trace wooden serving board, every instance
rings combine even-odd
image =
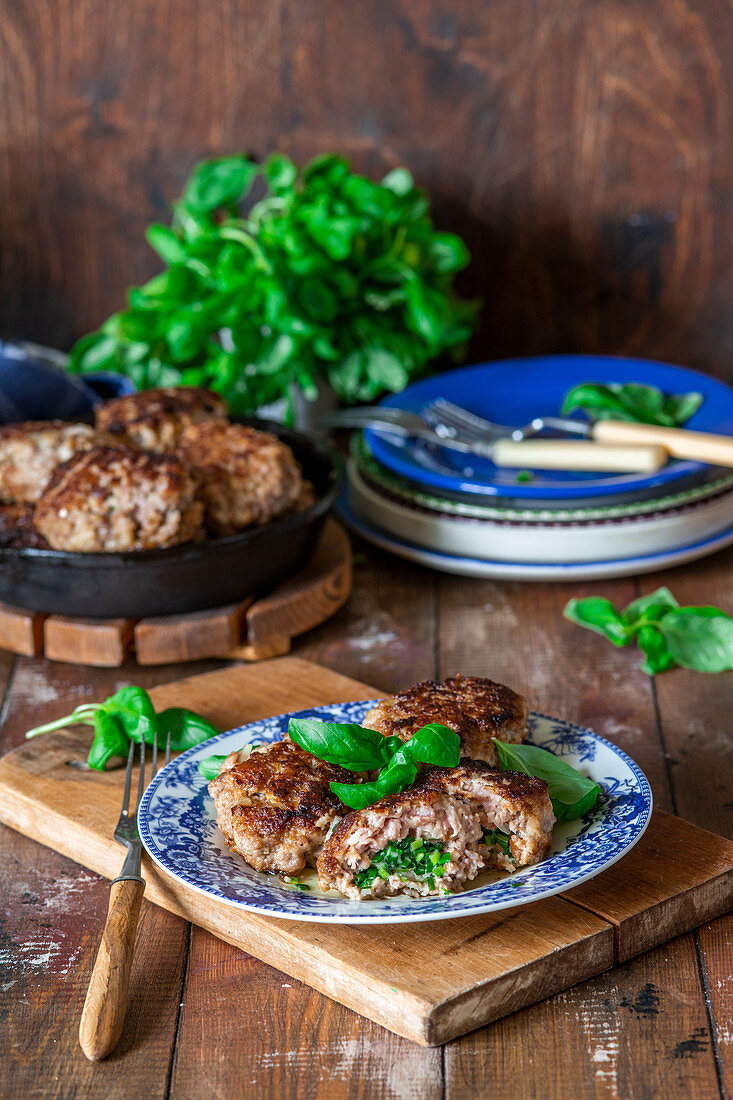
[[[0,603],[0,648],[25,656],[45,655],[48,659],[100,667],[118,667],[131,653],[142,666],[220,657],[255,661],[288,653],[293,638],[323,623],[347,601],[352,589],[352,562],[349,538],[336,520],[328,519],[314,553],[305,566],[266,595],[248,598],[223,607],[177,615],[134,619],[79,619],[30,611]]]
[[[623,860],[595,879],[566,894],[489,915],[417,925],[365,927],[320,925],[258,916],[206,898],[164,874],[145,857],[146,897],[388,1028],[423,1045],[437,1045],[567,987],[733,908],[733,843],[657,810],[646,835]],[[89,732],[64,731],[29,742],[0,759],[0,820],[110,879],[121,868],[122,852],[111,836],[121,803],[122,771],[99,774],[80,768],[88,750]],[[157,688],[152,692],[156,706],[184,705],[199,711],[222,728],[290,710],[332,702],[371,698],[379,694],[370,687],[300,659],[286,657],[257,665],[236,666]]]

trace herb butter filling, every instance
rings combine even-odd
[[[442,876],[450,859],[450,854],[444,851],[442,841],[436,840],[407,838],[398,842],[391,842],[383,849],[373,855],[370,866],[356,874],[354,881],[359,889],[366,889],[378,878],[387,879],[392,875],[396,875],[403,881],[427,882],[432,890],[435,886],[435,878]]]

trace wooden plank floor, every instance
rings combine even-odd
[[[107,901],[108,883],[5,828],[0,833],[0,886],[3,910],[0,1005],[6,1033],[0,1095],[27,1098],[224,1098],[418,1100],[470,1098],[698,1098],[733,1094],[733,919],[729,915],[543,1002],[438,1049],[422,1049],[378,1027],[249,956],[144,902],[130,1012],[119,1051],[106,1063],[91,1067],[77,1048],[78,1019]],[[294,652],[389,691],[424,676],[444,676],[459,670],[504,680],[528,695],[534,708],[591,726],[626,749],[648,773],[658,805],[708,829],[733,837],[733,673],[710,677],[678,670],[651,681],[637,670],[637,651],[617,649],[561,619],[568,597],[598,592],[622,603],[665,582],[684,603],[714,603],[733,611],[733,551],[662,575],[631,581],[559,586],[501,584],[440,576],[356,544],[355,596],[333,620],[295,645]],[[0,750],[19,744],[26,727],[64,712],[66,704],[101,698],[123,682],[161,683],[216,664],[89,670],[30,658],[0,657],[0,688],[4,695]]]

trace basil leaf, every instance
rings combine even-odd
[[[666,640],[658,628],[652,625],[647,625],[640,628],[637,635],[637,641],[640,648],[645,655],[645,659],[640,667],[642,671],[652,676],[659,672],[665,671],[674,667],[676,663],[668,648]]]
[[[564,610],[565,618],[604,636],[616,646],[625,646],[630,641],[630,633],[619,614],[609,600],[601,597],[589,597],[582,599],[570,599]]]
[[[213,755],[198,763],[198,771],[207,781],[211,781],[218,776],[221,766],[226,758],[226,755]]]
[[[172,751],[180,752],[190,747],[197,745],[221,732],[216,727],[201,716],[192,711],[185,708],[169,708],[157,714],[158,728],[158,745],[164,747],[170,733],[170,746]]]
[[[684,395],[673,395],[667,398],[664,407],[664,411],[670,418],[674,425],[684,424],[691,418],[701,405],[704,399],[702,394],[698,392],[690,392]]]
[[[157,732],[157,719],[154,707],[147,692],[137,686],[129,686],[121,689],[108,698],[103,705],[104,710],[116,720],[129,738],[139,743],[143,738],[147,744],[152,744]]]
[[[320,722],[313,719],[293,719],[289,720],[288,733],[291,739],[302,748],[326,762],[339,765],[350,771],[357,772],[371,771],[384,766],[392,755],[387,739],[376,731],[354,724]]]
[[[426,763],[443,767],[457,767],[460,761],[460,738],[458,734],[444,725],[437,723],[432,723],[421,728],[402,746],[402,750],[407,760],[417,763]]]
[[[87,759],[88,766],[96,770],[104,770],[106,765],[111,758],[116,757],[126,758],[129,750],[129,739],[124,730],[113,715],[101,707],[94,715],[94,738]]]
[[[521,744],[508,744],[493,738],[501,766],[508,770],[518,771],[546,780],[555,815],[558,820],[570,820],[581,816],[595,805],[600,789],[596,783],[548,751],[536,746]]]
[[[389,795],[398,793],[415,782],[417,774],[417,766],[406,759],[401,752],[398,752],[388,767],[381,770],[377,780],[359,784],[346,784],[335,782],[330,783],[330,789],[341,801],[354,810],[362,809]]]
[[[617,384],[583,383],[574,387],[566,394],[561,409],[563,415],[578,409],[586,411],[595,420],[614,419],[668,426],[677,426],[685,423],[701,405],[703,396],[695,391],[682,395],[666,395],[656,387],[637,383]]]
[[[703,672],[712,673],[733,669],[733,619],[721,610],[713,607],[688,607],[672,611],[660,622],[659,627],[672,657],[678,665]]]
[[[680,607],[678,603],[668,588],[662,587],[649,595],[640,597],[629,604],[621,615],[622,622],[629,627],[636,627],[642,621],[658,621],[671,609]]]

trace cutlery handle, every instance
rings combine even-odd
[[[132,959],[139,914],[145,884],[137,879],[112,882],[108,913],[81,1017],[79,1036],[81,1048],[88,1059],[95,1061],[105,1058],[115,1048],[122,1032],[127,1006]]]
[[[491,459],[497,466],[536,469],[574,470],[600,472],[656,472],[666,463],[668,454],[664,447],[657,445],[624,445],[572,440],[528,440],[523,441],[499,440],[494,444]]]
[[[699,461],[714,465],[733,466],[733,436],[722,435],[692,431],[681,428],[673,428],[609,420],[596,422],[592,430],[593,438],[604,443],[645,443],[661,445],[674,457]]]

